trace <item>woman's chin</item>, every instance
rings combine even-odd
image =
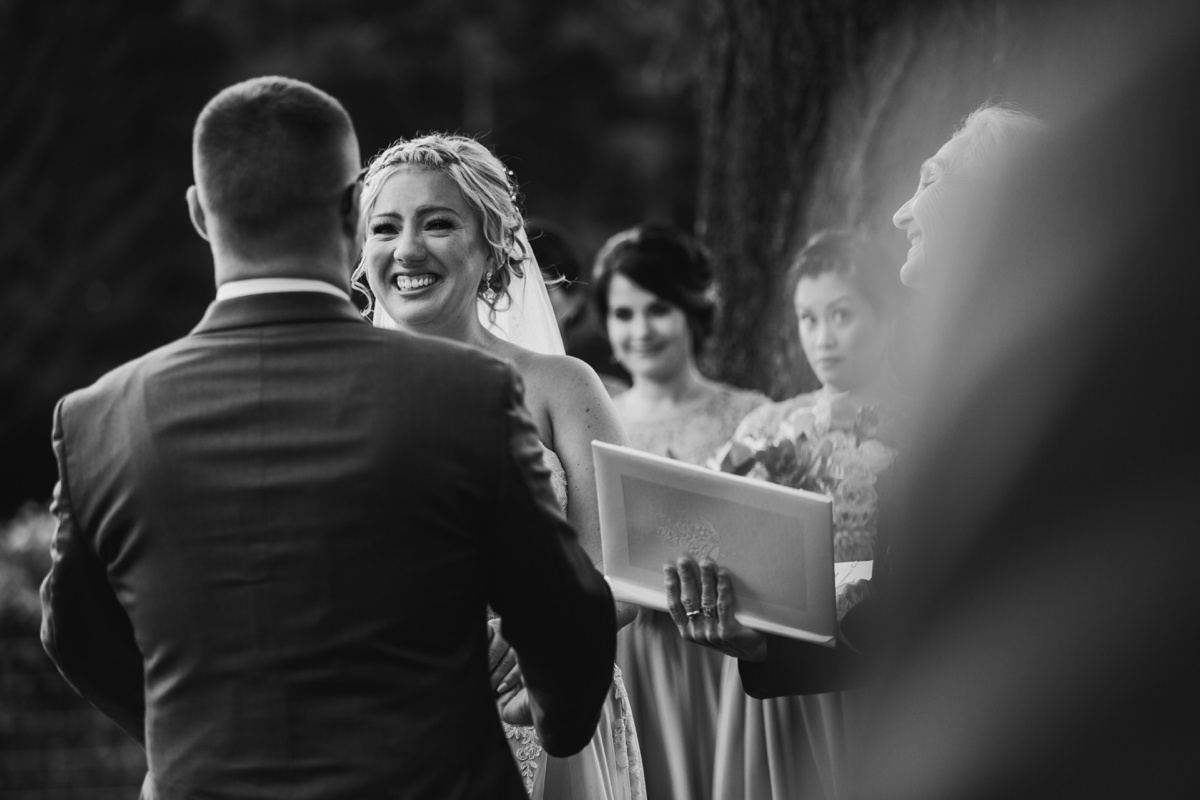
[[[923,292],[926,288],[928,268],[923,259],[918,254],[910,252],[907,259],[900,269],[900,278],[902,283],[910,288]]]

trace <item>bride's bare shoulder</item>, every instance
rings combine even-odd
[[[514,354],[513,361],[526,383],[529,390],[537,390],[554,396],[578,399],[587,396],[601,395],[607,398],[607,392],[595,371],[582,360],[570,356],[543,354],[517,348],[520,352]]]

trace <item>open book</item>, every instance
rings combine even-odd
[[[869,578],[871,562],[848,562],[834,567],[831,500],[824,496],[708,469],[603,442],[593,442],[605,574],[617,599],[660,610],[667,610],[662,567],[681,556],[708,557],[729,569],[737,596],[736,615],[741,623],[758,630],[832,646],[837,636],[836,589],[839,584]]]

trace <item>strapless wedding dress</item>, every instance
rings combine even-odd
[[[566,758],[554,758],[545,753],[534,727],[503,725],[528,795],[535,800],[645,800],[646,795],[641,755],[630,705],[620,670],[614,664],[614,679],[596,731],[589,745],[576,755]],[[565,514],[567,508],[567,482],[564,468],[556,454],[543,446],[543,460],[551,474],[552,485],[557,501]]]

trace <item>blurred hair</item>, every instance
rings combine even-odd
[[[1015,148],[1045,131],[1045,123],[1014,104],[988,102],[976,109],[964,118],[951,138],[964,137],[966,143],[954,164],[948,165],[947,170],[949,174],[964,173],[971,174],[982,168],[989,168],[995,164],[997,157],[1007,155]]]
[[[360,238],[365,240],[367,223],[384,184],[397,171],[410,167],[439,172],[452,179],[468,204],[476,214],[496,268],[480,283],[479,294],[482,299],[490,281],[496,296],[490,303],[493,309],[507,296],[507,288],[512,275],[523,276],[522,265],[529,257],[518,237],[524,223],[522,214],[517,205],[516,187],[512,174],[488,148],[472,138],[453,134],[434,133],[413,139],[400,139],[374,157],[368,166],[361,201]],[[372,309],[373,297],[365,280],[365,263],[361,258],[352,276],[352,285],[368,298],[367,314]]]
[[[357,153],[346,149],[347,141],[356,143],[354,128],[346,111],[336,99],[305,82],[270,75],[235,84],[218,93],[201,111],[193,131],[193,167],[197,186],[205,211],[220,222],[221,230],[234,250],[249,255],[268,249],[305,249],[322,240],[337,223],[337,212],[346,195]]]
[[[525,227],[533,254],[548,283],[560,282],[559,291],[579,291],[586,287],[582,284],[576,284],[580,279],[582,268],[581,261],[564,230],[549,220],[538,218],[531,218],[526,222]]]
[[[903,290],[891,256],[873,239],[845,230],[825,230],[813,235],[795,257],[788,271],[786,283],[790,297],[794,298],[800,280],[830,273],[835,274],[847,281],[858,291],[878,316],[885,319],[894,318],[898,312]]]
[[[710,257],[705,249],[691,237],[673,226],[663,223],[645,223],[615,234],[601,248],[596,257],[593,273],[593,296],[602,321],[608,317],[608,291],[613,275],[620,274],[679,309],[686,315],[692,336],[693,351],[699,353],[712,330],[716,304],[713,289],[714,275]]]

